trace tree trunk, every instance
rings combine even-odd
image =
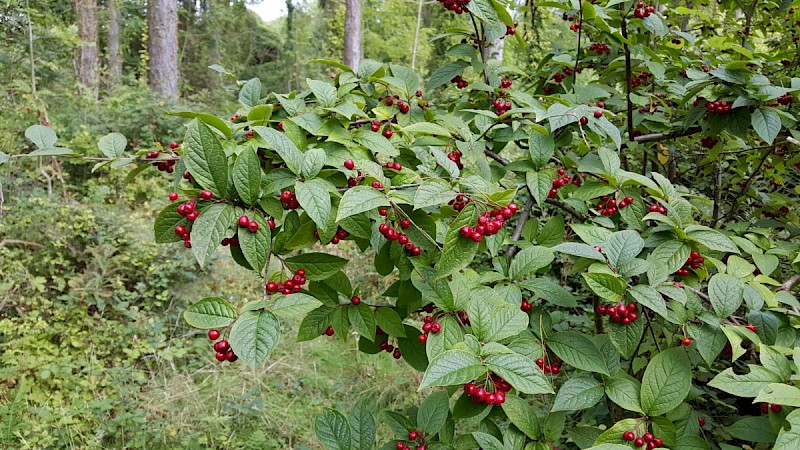
[[[148,29],[149,75],[150,88],[155,93],[163,97],[174,99],[178,97],[178,66],[177,62],[178,52],[177,23],[178,23],[177,4],[176,0],[149,0],[147,13]]]
[[[344,37],[344,42],[343,63],[352,68],[357,69],[362,57],[361,50],[361,0],[346,0],[345,30]]]
[[[110,0],[108,4],[109,19],[108,30],[108,62],[110,78],[110,83],[111,87],[116,87],[119,83],[122,76],[122,60],[120,52],[120,23],[119,19],[120,7],[119,0]]]
[[[76,19],[78,30],[78,35],[81,41],[76,57],[76,67],[78,80],[85,89],[87,94],[96,98],[97,96],[97,82],[98,62],[97,39],[98,35],[97,26],[97,9],[96,0],[74,0]]]
[[[484,49],[484,57],[486,60],[493,59],[498,60],[501,62],[503,61],[504,51],[504,47],[505,39],[499,38],[487,44]]]

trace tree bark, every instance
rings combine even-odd
[[[122,76],[122,60],[120,52],[120,19],[119,21],[120,7],[119,0],[110,0],[108,4],[109,19],[108,30],[108,63],[111,87],[116,87],[119,83]]]
[[[357,69],[362,57],[361,48],[361,0],[346,0],[345,30],[344,41],[343,63],[352,68]]]
[[[165,98],[174,99],[178,97],[178,67],[177,63],[178,51],[178,44],[177,25],[178,21],[177,8],[177,2],[173,0],[149,0],[147,13],[148,31],[149,75],[149,82],[151,90],[155,93]]]
[[[76,57],[76,68],[78,80],[85,89],[86,94],[97,98],[97,84],[98,60],[97,39],[98,35],[97,26],[97,9],[96,0],[74,0],[76,19],[78,30],[78,35],[81,40]]]

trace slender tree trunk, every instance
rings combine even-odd
[[[504,48],[505,39],[498,38],[484,47],[484,56],[486,60],[493,59],[503,62]]]
[[[110,0],[108,4],[109,19],[108,30],[108,62],[111,87],[116,87],[119,83],[122,76],[122,60],[120,52],[120,19],[119,21],[120,7],[119,0]]]
[[[149,73],[149,81],[151,90],[155,93],[166,98],[175,99],[178,95],[178,67],[177,63],[178,51],[177,25],[178,21],[176,0],[149,0],[147,13],[148,29]]]
[[[74,0],[75,11],[79,37],[81,41],[76,57],[76,67],[78,80],[85,89],[87,94],[96,98],[97,94],[98,59],[97,42],[98,33],[97,28],[97,9],[96,0]]]
[[[344,42],[343,63],[352,68],[357,69],[362,57],[361,48],[361,0],[346,0],[345,30],[344,37]]]

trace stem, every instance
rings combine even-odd
[[[585,215],[582,214],[573,208],[562,201],[558,199],[552,198],[545,199],[545,203],[550,204],[559,208],[571,214],[577,219],[581,221],[585,221],[587,219]]]
[[[576,59],[575,65],[573,68],[573,81],[572,89],[573,95],[575,92],[575,86],[579,64],[580,64],[581,50],[582,26],[582,7],[579,13],[579,23],[577,44]]]
[[[694,127],[685,130],[668,133],[653,133],[639,136],[631,139],[633,141],[639,143],[653,142],[658,141],[671,139],[675,138],[688,136],[699,133],[703,130],[698,127]]]
[[[604,334],[603,318],[600,314],[594,313],[594,322],[596,334]],[[595,295],[596,296],[592,296],[592,303],[593,311],[597,311],[597,307],[600,305],[600,301],[599,297]]]
[[[800,281],[800,273],[794,275],[785,282],[780,286],[779,290],[786,291],[790,291],[797,282]]]
[[[659,343],[656,337],[649,314],[645,311],[643,309],[643,312],[646,318],[648,325],[649,329],[655,345],[659,353],[662,351]]]
[[[766,160],[772,152],[772,148],[765,151],[762,157],[754,171],[748,179],[745,184],[740,190],[738,195],[734,197],[732,206],[729,212],[724,216],[723,221],[726,221],[733,217],[738,209],[739,201],[743,196],[744,193],[748,190],[756,176],[758,175]]]
[[[513,233],[510,239],[515,242],[519,240],[526,224],[530,216],[534,201],[533,197],[529,195],[523,208],[521,216]],[[506,252],[506,257],[510,260],[516,253],[519,248],[515,245],[510,245]]]
[[[715,226],[719,219],[720,214],[721,202],[721,189],[722,173],[720,169],[719,162],[717,161],[714,166],[714,174],[713,201],[712,223],[711,224],[712,228]]]
[[[492,159],[505,166],[506,165],[510,164],[510,161],[506,159],[494,152],[490,150],[487,149],[483,152]]]
[[[623,46],[625,57],[626,88],[627,116],[627,120],[628,140],[634,140],[633,133],[634,130],[632,113],[633,109],[633,104],[631,99],[632,83],[632,68],[630,50],[628,44],[627,22],[625,16],[623,16],[621,22],[621,31],[624,41]]]

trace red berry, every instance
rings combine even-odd
[[[418,337],[419,342],[425,344],[427,340],[427,335],[423,334],[420,334]]]
[[[644,440],[640,437],[638,438],[636,438],[634,442],[634,445],[638,447],[644,446],[645,444]]]
[[[176,235],[180,236],[186,233],[186,227],[182,225],[179,225],[175,227],[175,231]]]
[[[213,194],[211,191],[207,190],[204,190],[200,192],[200,197],[205,200],[211,200],[213,196]]]
[[[579,121],[582,126],[586,126],[588,123],[588,119],[585,117],[581,117],[579,120]]]
[[[754,325],[752,324],[748,324],[744,327],[750,331],[755,333],[757,329],[758,328]]]
[[[402,355],[401,356],[401,352],[399,349],[395,349],[392,355],[394,359],[400,359]]]
[[[705,419],[702,417],[698,417],[698,424],[700,427],[704,427],[705,423]]]
[[[483,238],[483,234],[479,232],[476,231],[472,233],[471,238],[474,242],[479,243],[481,242]]]
[[[770,410],[775,413],[780,413],[782,410],[782,405],[778,404],[773,404],[770,406]]]
[[[415,430],[411,430],[408,434],[408,439],[412,441],[415,441],[418,437],[418,432]]]
[[[353,160],[349,160],[349,159],[344,162],[344,167],[351,170],[354,169],[355,165]]]
[[[359,296],[352,296],[351,299],[351,303],[354,305],[359,305],[361,302],[361,300]]]
[[[171,201],[176,201],[179,197],[179,195],[175,192],[170,192],[168,196]]]
[[[390,138],[392,137],[394,133],[392,130],[388,129],[387,129],[385,130],[384,130],[383,134],[386,138]]]
[[[226,357],[227,361],[232,362],[236,362],[234,361],[238,360],[238,356],[231,350],[230,350],[226,353]]]
[[[387,209],[383,208],[380,208],[379,211],[378,211],[381,216],[387,216],[388,212]]]
[[[259,224],[255,221],[250,221],[248,225],[248,229],[251,233],[255,233],[258,229],[259,228]]]
[[[218,352],[226,352],[230,348],[229,344],[227,340],[222,340],[217,342],[213,345],[213,349]]]
[[[401,222],[401,228],[406,229],[410,227],[411,223],[412,222],[408,219],[402,219]]]
[[[415,246],[412,250],[412,256],[419,256],[421,253],[421,248],[417,246]]]
[[[635,439],[635,434],[631,431],[628,431],[624,432],[622,437],[624,441],[634,441]]]
[[[605,106],[604,102],[600,101],[602,102],[598,102],[597,105],[600,108],[604,108]]]
[[[171,149],[176,149],[180,146],[179,145],[178,143],[173,141],[173,142],[170,143],[169,146]]]
[[[690,346],[692,342],[690,338],[686,337],[682,339],[682,345],[686,346]]]
[[[654,435],[651,433],[647,432],[642,436],[644,441],[647,442],[652,442],[654,439]]]
[[[217,352],[215,353],[215,357],[219,362],[223,361],[227,359],[227,354],[224,352]]]
[[[249,218],[245,215],[243,215],[239,217],[238,221],[238,225],[242,227],[248,227],[250,223],[250,222]]]
[[[663,445],[663,440],[659,438],[655,438],[653,442],[655,448],[662,447]]]
[[[435,334],[438,334],[441,330],[441,325],[438,323],[432,323],[431,326],[431,332]]]
[[[599,118],[603,116],[603,111],[601,110],[596,110],[594,113],[594,117],[597,118]]]
[[[383,187],[382,183],[378,181],[375,181],[372,183],[372,187],[376,189],[382,189]]]
[[[220,336],[220,331],[215,329],[212,329],[208,331],[208,338],[212,340],[217,340]]]
[[[521,303],[520,309],[524,312],[528,312],[531,311],[532,307],[532,304],[525,299],[523,299]]]

